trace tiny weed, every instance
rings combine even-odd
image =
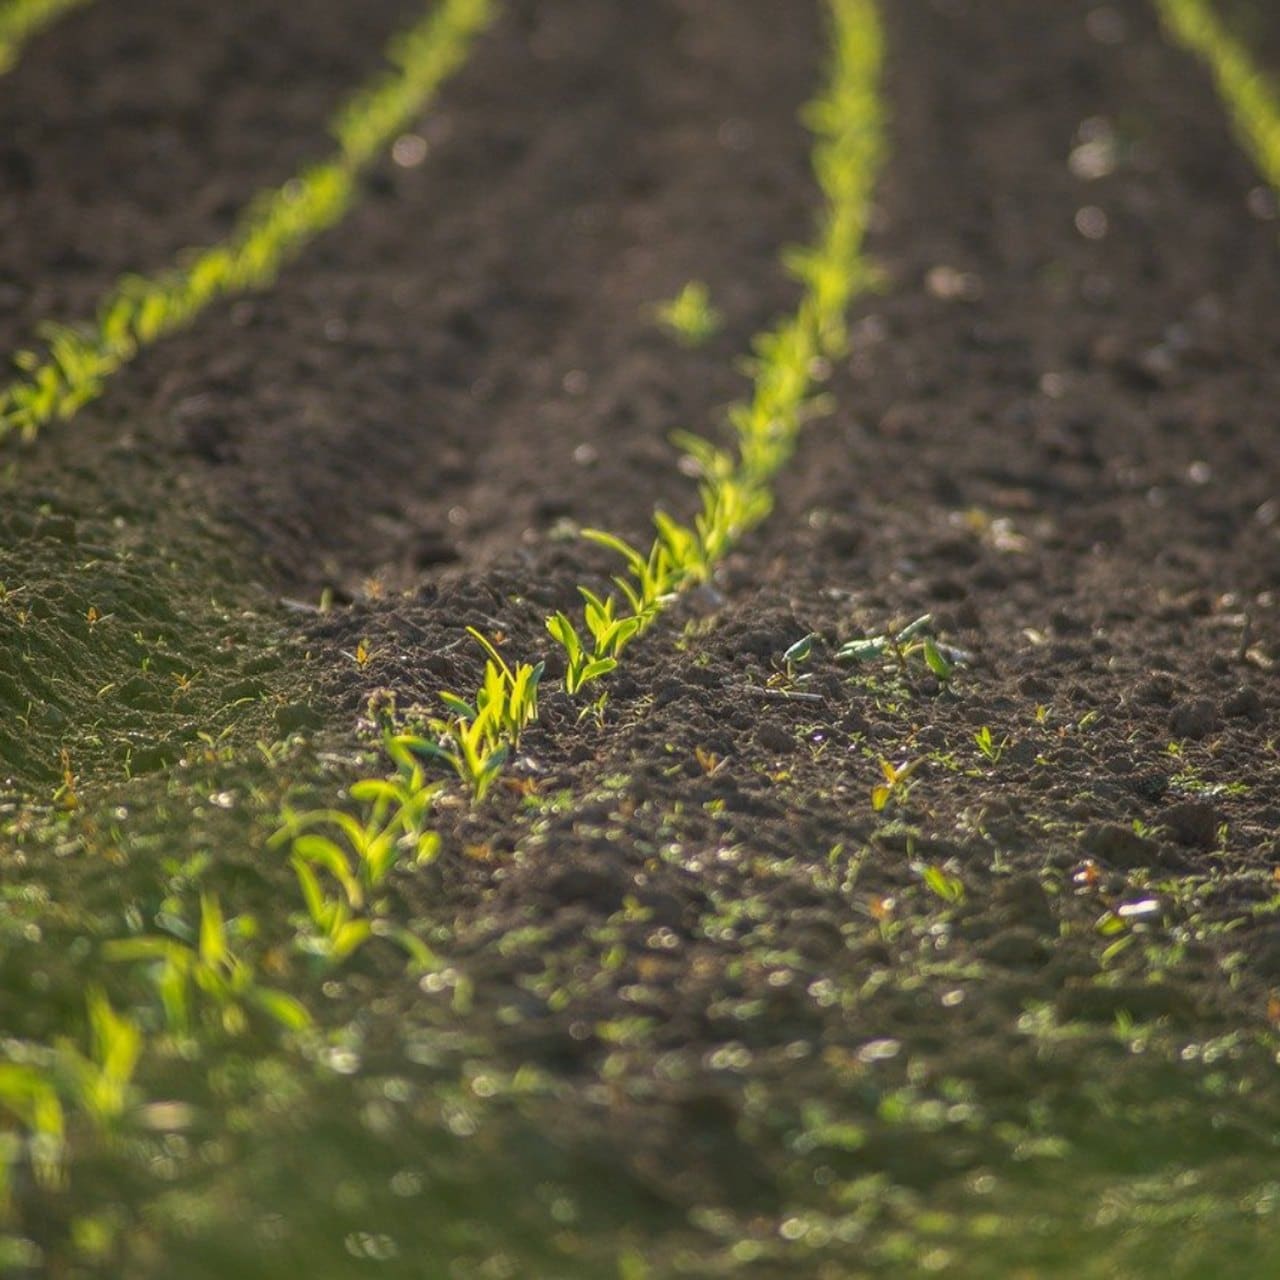
[[[918,870],[924,884],[937,898],[946,903],[954,905],[963,901],[966,894],[965,885],[959,877],[949,873],[942,867],[935,865],[925,865]]]
[[[874,665],[896,671],[902,677],[910,679],[914,669],[922,665],[944,686],[952,679],[956,667],[972,661],[972,656],[963,650],[940,644],[929,634],[933,621],[931,613],[919,617],[897,632],[874,635],[846,643],[837,651],[836,660],[865,666]]]
[[[690,281],[675,298],[654,308],[657,322],[682,344],[690,348],[702,345],[720,329],[722,322],[720,314],[712,304],[707,286],[700,281]]]
[[[882,812],[890,803],[899,804],[903,803],[914,785],[914,776],[923,761],[919,758],[896,765],[885,759],[878,761],[885,781],[873,787],[871,794],[871,802],[874,812]]]

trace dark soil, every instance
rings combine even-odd
[[[388,167],[374,177],[369,199],[280,288],[156,354],[129,393],[171,412],[215,503],[251,529],[278,580],[299,593],[333,585],[343,598],[409,585],[445,567],[477,565],[547,533],[565,516],[639,533],[670,471],[668,432],[701,421],[737,388],[732,360],[794,292],[776,264],[776,247],[808,232],[806,148],[795,114],[812,89],[818,33],[812,12],[797,14],[768,46],[753,46],[742,34],[768,23],[773,4],[756,0],[734,14],[667,3],[614,7],[582,2],[516,6],[424,126],[430,160],[416,169]],[[683,354],[656,330],[651,311],[693,276],[706,278],[727,318],[721,337],[697,355]]]
[[[851,352],[830,378],[837,409],[810,428],[769,523],[632,651],[598,724],[557,694],[486,806],[445,805],[441,860],[397,884],[396,917],[423,923],[448,967],[421,985],[373,949],[325,996],[360,1073],[312,1088],[313,1112],[277,1108],[227,1172],[190,1176],[274,1228],[238,1240],[197,1224],[166,1255],[191,1275],[277,1275],[387,1234],[400,1250],[383,1275],[698,1275],[1273,1275],[1277,935],[1280,516],[1276,432],[1280,387],[1280,242],[1204,71],[1163,41],[1146,5],[989,1],[903,0],[888,6],[892,143],[871,245],[886,285],[857,306]],[[792,297],[775,252],[805,234],[813,200],[795,108],[818,80],[819,30],[809,6],[587,3],[515,3],[422,127],[428,159],[376,175],[366,202],[265,297],[228,310],[147,356],[94,410],[23,463],[48,478],[75,443],[93,452],[124,422],[180,481],[179,500],[222,520],[265,589],[312,599],[331,586],[342,607],[278,621],[305,644],[320,746],[347,755],[369,695],[389,687],[402,711],[474,681],[481,657],[462,629],[476,624],[522,660],[548,654],[541,618],[608,566],[564,533],[591,522],[636,535],[655,502],[688,503],[666,433],[709,424],[744,384],[732,360]],[[841,665],[836,648],[930,612],[940,638],[972,655],[944,685],[922,665]],[[656,332],[648,309],[694,275],[707,280],[727,323],[711,345],[689,353]],[[394,1178],[425,1167],[439,1202],[407,1222]],[[872,807],[884,763],[918,762],[909,788]],[[820,637],[797,681],[780,655],[806,633]]]
[[[181,250],[215,241],[230,232],[237,211],[259,189],[276,185],[331,149],[323,131],[341,96],[380,66],[383,47],[393,31],[416,12],[410,0],[361,0],[359,21],[343,6],[299,6],[283,0],[254,0],[234,7],[184,0],[155,5],[143,0],[122,0],[117,5],[91,5],[32,40],[0,87],[0,351],[33,341],[39,322],[89,319],[99,298],[121,273],[160,271]]]

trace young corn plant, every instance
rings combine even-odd
[[[393,777],[360,779],[349,788],[349,796],[361,806],[360,816],[338,809],[321,809],[299,814],[287,813],[271,844],[287,844],[312,931],[303,939],[304,949],[336,965],[353,954],[375,933],[379,933],[374,896],[396,866],[405,861],[419,866],[434,860],[440,849],[439,835],[427,825],[441,784],[427,782],[416,748],[420,739],[386,732],[383,747],[397,769]]]
[[[638,614],[622,618],[616,617],[617,601],[613,596],[602,598],[585,587],[578,587],[584,600],[583,621],[591,646],[586,645],[572,621],[564,612],[558,612],[546,620],[547,629],[565,652],[566,664],[564,687],[568,694],[575,695],[586,685],[617,669],[619,656],[628,642],[639,632],[642,622]]]
[[[47,1189],[59,1188],[63,1183],[65,1166],[66,1118],[64,1106],[48,1069],[36,1062],[0,1061],[0,1109],[18,1126],[21,1137],[6,1131],[0,1138],[0,1207],[6,1207],[9,1200],[10,1169],[21,1158],[24,1149],[36,1184]]]
[[[499,776],[512,748],[518,745],[523,731],[538,718],[538,689],[544,672],[544,664],[520,664],[513,670],[500,655],[493,643],[473,626],[467,630],[486,652],[484,679],[472,702],[447,691],[437,695],[451,714],[429,720],[430,737],[407,735],[399,740],[406,751],[444,761],[471,790],[475,802],[481,801]]]
[[[939,644],[929,633],[933,623],[933,615],[927,614],[919,617],[895,633],[878,634],[848,642],[838,650],[836,656],[838,661],[862,665],[887,665],[905,678],[910,678],[914,667],[921,664],[943,685],[953,677],[956,668],[970,660],[972,655],[952,646]]]
[[[816,695],[802,693],[803,686],[811,680],[813,673],[802,671],[812,657],[815,645],[821,639],[817,633],[809,633],[793,643],[782,654],[780,667],[775,663],[776,668],[768,679],[766,687],[784,697],[793,697],[806,701]]]
[[[944,867],[933,864],[927,864],[917,868],[923,882],[929,891],[943,903],[954,906],[963,902],[966,895],[966,886],[961,878],[951,873]]]
[[[151,935],[108,942],[103,951],[106,960],[147,964],[158,992],[168,1032],[185,1040],[193,1034],[198,1020],[232,1035],[242,1034],[249,1026],[249,1011],[255,1009],[283,1028],[297,1030],[311,1024],[307,1010],[289,994],[258,983],[255,968],[244,947],[257,933],[256,921],[245,915],[226,920],[216,897],[208,893],[201,896],[199,928],[190,940],[171,935]]]
[[[132,1019],[115,1011],[101,988],[92,988],[87,995],[87,1010],[90,1036],[89,1050],[86,1054],[71,1040],[60,1041],[57,1048],[57,1070],[66,1079],[68,1093],[99,1130],[109,1130],[123,1118],[133,1099],[133,1076],[144,1045],[143,1031]]]
[[[921,757],[896,765],[883,758],[879,762],[884,781],[872,788],[871,801],[873,810],[878,813],[884,811],[890,804],[899,805],[904,803],[915,784],[914,775],[924,761]]]
[[[0,1131],[0,1213],[9,1208],[11,1172],[24,1153],[36,1185],[49,1190],[65,1186],[68,1115],[80,1114],[101,1133],[110,1132],[127,1113],[137,1095],[132,1081],[145,1044],[142,1030],[131,1018],[116,1011],[100,988],[91,987],[86,998],[88,1049],[65,1036],[51,1046],[9,1042],[8,1050],[23,1059],[0,1062],[0,1109],[16,1124],[18,1132]]]
[[[1007,736],[997,741],[987,725],[983,726],[973,734],[975,744],[982,755],[991,765],[998,765],[1009,743]]]
[[[675,597],[680,585],[681,567],[675,556],[687,556],[690,549],[681,542],[675,522],[671,522],[666,537],[659,535],[646,554],[622,538],[603,530],[589,529],[583,531],[584,538],[622,556],[627,573],[616,575],[613,580],[642,629]]]

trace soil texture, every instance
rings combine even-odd
[[[329,1038],[304,1073],[203,1163],[176,1155],[171,1217],[152,1217],[129,1274],[344,1274],[333,1258],[390,1276],[961,1275],[1186,1276],[1275,1274],[1275,1024],[1280,1018],[1280,498],[1280,236],[1205,70],[1165,40],[1145,3],[901,0],[887,5],[891,145],[869,246],[884,281],[855,306],[849,354],[830,370],[831,412],[809,426],[770,520],[631,650],[597,711],[553,692],[496,792],[480,808],[449,792],[440,810],[441,857],[394,882],[392,914],[430,940],[441,964],[419,980],[389,943],[371,946],[323,990]],[[669,432],[716,426],[747,384],[736,358],[796,297],[777,255],[806,236],[817,204],[797,111],[822,74],[821,22],[811,4],[516,0],[420,127],[426,152],[375,173],[365,202],[263,295],[222,310],[140,360],[80,422],[50,433],[19,465],[39,490],[80,450],[79,502],[128,489],[136,453],[149,458],[148,500],[124,524],[178,544],[191,520],[219,531],[218,573],[291,658],[259,674],[279,732],[316,771],[295,787],[212,754],[128,787],[96,779],[111,800],[223,779],[174,836],[169,855],[214,850],[210,880],[269,920],[292,874],[236,797],[316,798],[366,767],[371,697],[413,719],[444,689],[473,688],[483,659],[466,626],[559,674],[542,619],[613,567],[573,535],[590,524],[641,537],[654,505],[691,507]],[[685,350],[656,328],[651,309],[694,277],[707,281],[724,326],[707,346]],[[923,616],[955,666],[945,677],[911,654],[851,662],[840,648]],[[244,126],[231,171],[251,186],[310,110],[306,81],[279,132]],[[329,90],[365,56],[335,16],[305,38],[332,40]],[[78,21],[41,42],[27,76],[88,37]],[[1266,59],[1280,44],[1275,16],[1254,9],[1245,23]],[[38,1198],[33,1236],[56,1241],[69,1212]],[[104,873],[72,868],[88,895],[110,897]],[[103,84],[123,73],[110,44],[95,54]],[[808,634],[813,655],[790,669],[782,654]],[[217,1212],[182,1214],[197,1190]]]

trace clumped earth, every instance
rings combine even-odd
[[[11,1266],[32,1275],[752,1276],[1275,1275],[1280,985],[1280,753],[1277,748],[1280,527],[1274,440],[1280,391],[1280,248],[1273,200],[1237,146],[1205,71],[1164,41],[1146,5],[903,0],[887,6],[891,140],[870,247],[883,279],[855,308],[850,354],[830,371],[831,412],[810,425],[770,521],[631,651],[598,716],[556,694],[485,805],[445,798],[438,860],[393,882],[390,914],[428,940],[440,963],[421,979],[383,942],[324,979],[282,945],[266,953],[271,980],[305,999],[325,1033],[286,1055],[265,1030],[148,1068],[146,1123],[130,1139],[87,1145],[64,1192],[17,1186]],[[0,555],[4,1034],[36,1041],[75,1027],[104,940],[187,917],[201,888],[285,940],[298,897],[283,851],[268,846],[282,805],[327,804],[375,759],[369,698],[407,714],[479,676],[475,625],[515,658],[553,657],[541,620],[611,568],[573,534],[591,523],[640,537],[654,505],[693,507],[667,434],[709,423],[745,385],[734,361],[794,296],[776,253],[806,236],[815,201],[797,109],[818,82],[823,42],[816,6],[587,3],[512,2],[404,153],[375,176],[363,204],[264,296],[231,306],[148,354],[81,418],[11,459]],[[217,146],[226,163],[191,170],[175,207],[191,237],[218,234],[197,212],[303,158],[330,98],[406,8],[383,4],[356,40],[338,16],[294,33],[309,70],[278,119],[273,65]],[[0,87],[5,112],[31,131],[41,86],[71,57],[109,105],[121,48],[84,43],[89,12],[44,36]],[[47,243],[0,248],[18,322],[41,314],[34,289],[73,299],[120,268],[111,251],[71,264],[65,285],[38,285],[74,220],[46,219]],[[199,42],[159,38],[189,19],[133,6],[119,19],[138,85],[163,66],[152,113]],[[17,203],[102,199],[65,130],[50,131]],[[653,307],[702,278],[725,322],[707,346],[685,350],[654,326]],[[915,655],[842,660],[841,647],[927,615],[930,634],[963,660],[943,679]],[[1273,14],[1237,3],[1226,10],[1271,66],[1280,40]],[[111,202],[140,205],[155,174],[139,163],[116,175]],[[132,267],[162,265],[174,222],[132,243]],[[274,32],[289,8],[262,3],[253,20]],[[139,979],[107,977],[122,1005]]]

